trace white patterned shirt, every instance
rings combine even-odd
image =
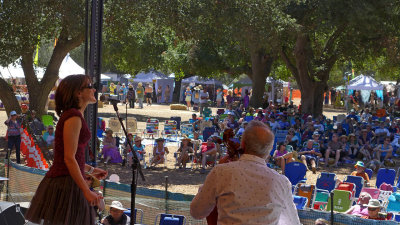
[[[202,219],[209,215],[216,204],[218,211],[218,224],[283,224],[298,225],[300,223],[296,208],[293,202],[291,190],[291,184],[286,177],[267,167],[264,159],[253,155],[245,154],[240,157],[239,161],[217,165],[210,173],[207,177],[203,186],[193,200],[190,207],[190,211],[192,216],[197,219]]]

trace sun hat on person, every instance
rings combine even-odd
[[[134,141],[142,141],[142,138],[140,136],[136,136],[134,139]]]
[[[376,199],[370,199],[368,204],[363,206],[366,206],[364,207],[373,208],[380,208],[381,206],[380,201]]]
[[[181,140],[182,142],[185,141],[191,142],[191,139],[186,135],[185,134]]]
[[[316,135],[320,136],[320,134],[316,131],[315,131],[312,136],[316,136]]]
[[[154,141],[159,142],[164,142],[166,140],[163,138],[158,138]]]
[[[16,115],[17,115],[16,111],[11,111],[10,114],[11,116]]]
[[[365,169],[365,166],[363,162],[361,161],[357,161],[357,162],[354,167],[356,168],[359,167],[364,167]]]
[[[117,201],[112,201],[111,205],[108,206],[108,208],[112,208],[124,211],[126,211],[129,209],[124,208],[121,202]]]

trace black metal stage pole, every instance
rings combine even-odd
[[[132,144],[129,140],[127,142],[132,151],[133,158],[132,169],[132,173],[131,194],[131,220],[129,224],[134,225],[135,221],[134,222],[135,215],[134,217],[135,209],[135,200],[137,185],[137,174],[138,172],[141,177],[142,181],[146,181],[143,174],[141,168],[140,162],[137,156],[135,150],[134,152]],[[121,101],[113,99],[112,99],[109,100],[112,104],[116,113],[116,115],[120,123],[126,137],[128,136],[127,131],[120,115],[119,115],[117,103]]]

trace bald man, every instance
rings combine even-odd
[[[295,225],[300,224],[296,208],[293,202],[290,182],[286,177],[267,167],[265,161],[266,156],[269,155],[273,145],[274,136],[268,127],[261,122],[252,120],[248,125],[243,133],[241,145],[245,152],[238,161],[217,165],[210,173],[207,177],[203,186],[199,188],[199,191],[193,200],[190,207],[192,216],[197,219],[202,219],[209,215],[215,206],[217,206],[218,212],[218,224],[288,224]]]

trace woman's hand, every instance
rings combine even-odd
[[[94,168],[92,175],[98,179],[101,180],[106,178],[108,174],[108,172],[102,169],[98,168]]]
[[[92,191],[91,192],[88,188],[88,191],[84,192],[84,195],[87,201],[89,202],[90,206],[94,206],[99,205],[100,201],[103,197]]]

